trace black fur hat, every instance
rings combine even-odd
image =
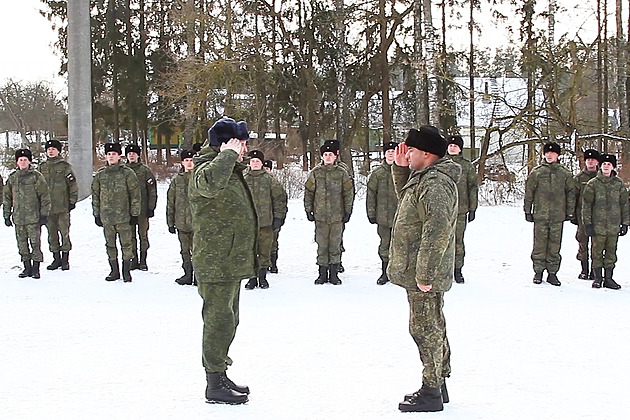
[[[561,149],[559,144],[555,142],[549,142],[544,145],[543,150],[543,154],[549,152],[554,152],[558,154],[559,156],[561,153]]]
[[[104,149],[105,153],[111,152],[115,152],[119,154],[120,156],[122,153],[122,149],[120,143],[105,143],[104,145]]]
[[[192,151],[188,150],[182,150],[180,153],[180,160],[182,161],[185,159],[189,158],[193,158],[195,155],[196,154]]]
[[[395,149],[398,145],[398,143],[396,142],[391,141],[383,144],[383,152],[385,152],[391,149]]]
[[[599,161],[600,157],[600,153],[597,150],[593,149],[588,149],[584,151],[584,159],[595,159]]]
[[[323,145],[327,145],[331,147],[331,151],[335,152],[335,153],[339,152],[340,148],[340,143],[339,141],[335,139],[330,139],[332,140],[326,140]]]
[[[15,156],[16,162],[20,157],[24,157],[28,158],[29,161],[32,161],[32,153],[29,149],[23,148],[25,149],[17,149],[15,152]]]
[[[259,150],[251,150],[248,154],[248,158],[249,156],[250,160],[255,158],[260,160],[260,161],[264,163],[264,161],[265,161],[263,152]]]
[[[217,147],[233,138],[236,138],[240,140],[249,140],[249,135],[246,121],[237,122],[231,118],[227,117],[223,117],[214,123],[208,132],[208,137],[210,141],[210,145]]]
[[[52,147],[58,149],[59,152],[63,151],[62,150],[62,145],[60,141],[56,140],[48,140],[45,145],[45,150]]]
[[[601,153],[599,161],[601,165],[602,164],[605,162],[608,162],[612,164],[615,168],[617,164],[617,159],[615,155],[613,154],[602,154]]]
[[[194,153],[198,153],[202,148],[203,147],[203,143],[201,143],[197,142],[192,145],[192,150]]]
[[[266,167],[270,169],[273,169],[273,161],[271,160],[265,160],[263,163],[263,167]]]
[[[331,152],[335,154],[338,154],[336,153],[340,150],[337,148],[336,148],[330,144],[326,144],[325,142],[320,148],[320,154],[322,155],[326,152]]]
[[[461,136],[457,135],[453,135],[448,137],[448,145],[453,144],[457,144],[455,145],[459,146],[460,150],[463,150],[463,139]]]
[[[407,146],[412,147],[431,153],[440,157],[440,158],[445,156],[447,148],[447,142],[441,135],[436,127],[428,125],[424,125],[417,129],[411,129],[409,132],[405,142]]]
[[[141,147],[135,144],[128,144],[125,149],[125,155],[130,154],[128,153],[133,152],[139,155],[141,154]]]

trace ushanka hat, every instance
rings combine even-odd
[[[122,149],[120,143],[105,143],[104,145],[104,149],[105,153],[111,152],[115,152],[119,154],[120,156],[122,153]]]
[[[265,160],[263,163],[263,167],[270,168],[268,169],[273,169],[273,161],[271,160]]]
[[[339,141],[335,139],[330,139],[332,140],[326,140],[324,143],[324,145],[326,145],[330,146],[331,150],[329,151],[332,151],[336,153],[340,150],[340,143]]]
[[[233,138],[236,138],[240,140],[249,140],[249,135],[246,121],[241,121],[237,122],[233,119],[228,117],[224,117],[215,122],[208,132],[208,137],[211,145],[217,147]]]
[[[452,144],[456,144],[462,151],[463,149],[463,139],[461,136],[457,135],[453,135],[448,137],[448,145]]]
[[[561,153],[561,149],[559,144],[555,142],[549,142],[544,145],[543,149],[543,153],[552,152],[556,152],[559,156]]]
[[[32,153],[29,149],[23,148],[25,149],[17,149],[15,152],[15,156],[16,162],[20,157],[24,157],[28,158],[29,161],[32,161]]]
[[[411,129],[408,134],[405,143],[408,147],[412,147],[439,156],[440,158],[445,156],[447,148],[447,142],[441,135],[436,127],[428,125],[424,125],[417,129]]]
[[[197,142],[192,145],[192,151],[195,153],[199,152],[202,148],[203,147],[203,143],[201,143]]]
[[[125,151],[125,155],[129,154],[131,152],[135,153],[139,155],[141,154],[141,147],[135,144],[130,144],[126,146]]]
[[[188,150],[182,150],[180,153],[180,160],[182,161],[185,159],[189,158],[193,158],[195,155],[196,154],[192,151]]]
[[[251,159],[258,159],[262,162],[264,162],[264,155],[262,151],[258,150],[253,150],[248,153],[248,157]]]
[[[599,160],[601,165],[602,164],[605,162],[608,162],[612,164],[615,168],[617,164],[617,160],[615,155],[613,154],[601,154]]]
[[[588,149],[584,151],[584,159],[594,159],[599,160],[600,158],[600,154],[597,150],[593,149]]]
[[[396,142],[391,141],[383,144],[383,152],[385,152],[391,149],[395,149],[398,145],[398,143]]]
[[[57,149],[60,153],[62,150],[62,145],[60,141],[56,140],[48,140],[45,145],[45,150],[52,147]]]
[[[335,154],[340,150],[334,147],[330,144],[326,144],[325,142],[320,148],[320,155],[321,153],[322,157],[325,152],[330,152]]]

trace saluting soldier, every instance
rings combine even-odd
[[[15,155],[17,169],[9,175],[6,186],[4,188],[3,203],[4,207],[3,212],[6,227],[11,227],[14,223],[18,249],[25,269],[17,276],[21,278],[30,277],[40,279],[40,264],[43,260],[43,255],[41,249],[41,227],[47,223],[51,204],[47,185],[44,176],[31,166],[32,154],[29,149],[17,149]]]
[[[72,248],[69,234],[70,226],[70,212],[75,208],[78,197],[78,187],[72,165],[61,156],[62,146],[61,142],[57,140],[50,140],[46,142],[47,159],[41,164],[39,169],[46,180],[51,200],[51,208],[47,226],[48,230],[48,236],[49,248],[53,255],[53,262],[47,266],[47,270],[55,270],[61,267],[62,270],[69,270],[69,253]]]
[[[138,269],[144,271],[148,271],[147,260],[147,251],[150,245],[148,239],[149,219],[153,217],[157,201],[157,183],[154,175],[149,167],[140,162],[140,156],[141,150],[139,146],[134,144],[129,144],[125,149],[127,161],[127,166],[133,170],[137,177],[140,190],[141,198],[140,213],[138,217],[138,223],[132,227],[132,240],[134,257],[131,266],[131,270]],[[140,243],[138,256],[138,237]]]
[[[108,259],[111,271],[106,277],[105,281],[112,281],[120,279],[120,270],[118,260],[118,251],[116,245],[116,238],[119,238],[122,254],[122,263],[123,281],[131,282],[131,263],[134,256],[133,249],[132,229],[138,224],[138,217],[141,211],[141,194],[138,179],[133,170],[120,163],[122,151],[120,143],[106,143],[104,147],[106,155],[107,165],[99,170],[94,176],[92,184],[92,206],[96,226],[103,227]]]

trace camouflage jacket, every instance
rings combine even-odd
[[[251,193],[243,177],[243,172],[246,166],[237,161],[238,154],[232,150],[221,151],[213,146],[205,146],[194,159],[195,163],[189,186],[189,198],[191,209],[194,235],[193,244],[193,263],[199,282],[212,283],[217,282],[239,280],[256,276],[258,271],[257,250],[257,242],[258,228],[256,211]]]
[[[584,188],[588,182],[592,179],[597,175],[598,171],[587,171],[586,169],[581,171],[578,175],[574,176],[574,181],[576,188],[575,210],[574,215],[577,219],[579,225],[582,225],[582,196]]]
[[[183,167],[178,174],[174,177],[169,186],[167,193],[167,199],[166,216],[168,228],[173,227],[183,232],[192,232],[192,218],[188,194],[189,183],[192,172],[185,172]]]
[[[601,173],[597,173],[599,174],[587,183],[583,191],[582,204],[582,218],[584,225],[592,224],[596,235],[617,235],[621,224],[630,225],[630,214],[628,198],[628,193],[622,180],[616,176],[605,176]]]
[[[534,222],[546,221],[547,222],[561,222],[566,220],[567,216],[572,216],[575,209],[575,186],[573,177],[569,170],[557,162],[551,164],[546,162],[533,169],[526,181],[526,185],[524,201],[524,212],[527,214],[533,214]]]
[[[345,214],[352,214],[354,196],[352,183],[347,172],[336,164],[330,165],[319,164],[311,170],[305,183],[304,206],[306,212],[314,212],[315,220],[319,222],[325,222],[330,223],[337,222],[341,222]]]
[[[5,220],[12,217],[14,225],[22,225],[38,223],[41,216],[49,216],[51,203],[47,185],[44,176],[39,172],[29,167],[29,169],[23,170],[16,170],[9,175],[4,191],[3,202],[4,207],[3,211]]]
[[[467,213],[470,211],[476,211],[478,204],[478,193],[477,174],[472,163],[460,155],[447,156],[462,167],[462,173],[457,183],[458,191],[458,198],[459,202],[458,207],[458,214],[462,215]]]
[[[0,176],[0,207],[2,206],[3,198],[4,184],[2,176]]]
[[[389,253],[389,262],[387,273],[391,282],[412,291],[418,291],[417,284],[433,285],[432,292],[444,292],[450,289],[453,281],[455,248],[455,232],[458,209],[457,182],[461,173],[461,167],[448,158],[442,158],[423,170],[410,172],[409,168],[393,165],[392,172],[400,202],[395,216]]]
[[[126,166],[132,169],[136,175],[140,189],[141,199],[140,216],[147,217],[147,212],[149,211],[153,212],[155,210],[157,201],[157,185],[155,177],[149,167],[139,162],[134,163],[127,163]]]
[[[270,174],[263,169],[255,171],[249,169],[245,171],[244,178],[252,194],[253,199],[258,217],[258,223],[259,227],[267,227],[272,226],[273,218],[285,219],[287,211],[287,195],[282,185]]]
[[[70,206],[76,204],[78,197],[78,188],[76,178],[71,164],[59,156],[54,158],[49,158],[40,165],[39,170],[46,180],[51,198],[51,214],[66,213],[70,211]]]
[[[366,206],[368,218],[374,218],[379,226],[391,227],[398,204],[398,200],[394,186],[391,169],[392,165],[388,164],[383,160],[382,164],[376,167],[371,173],[368,179],[367,186]]]
[[[133,170],[121,163],[114,165],[108,165],[100,169],[94,176],[92,184],[92,204],[94,217],[100,217],[104,224],[111,225],[129,223],[131,216],[139,216],[141,199],[140,196],[140,189],[138,185],[138,180]]]

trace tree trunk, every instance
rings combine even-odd
[[[431,0],[423,0],[423,14],[424,32],[425,36],[424,40],[426,53],[426,64],[427,84],[428,96],[429,118],[429,124],[435,125],[439,125],[438,87],[437,64],[435,42],[435,29],[432,22],[432,17]]]
[[[390,86],[390,82],[389,67],[387,55],[387,19],[385,13],[385,0],[379,0],[379,15],[380,37],[380,65],[381,81],[382,103],[383,138],[383,144],[391,141],[392,137],[392,119],[390,105],[390,98],[389,94]]]
[[[476,158],[475,120],[475,103],[474,80],[475,71],[474,60],[474,2],[470,1],[469,33],[470,42],[469,49],[469,108],[470,112],[469,116],[470,134],[470,143],[471,161]],[[478,176],[483,180],[483,172],[484,170],[483,165],[479,165],[478,173],[482,174]]]
[[[418,127],[429,123],[429,111],[427,85],[427,77],[426,64],[424,59],[423,46],[423,31],[422,27],[423,17],[423,5],[422,0],[414,0],[414,58],[415,80],[416,119],[416,126]]]

